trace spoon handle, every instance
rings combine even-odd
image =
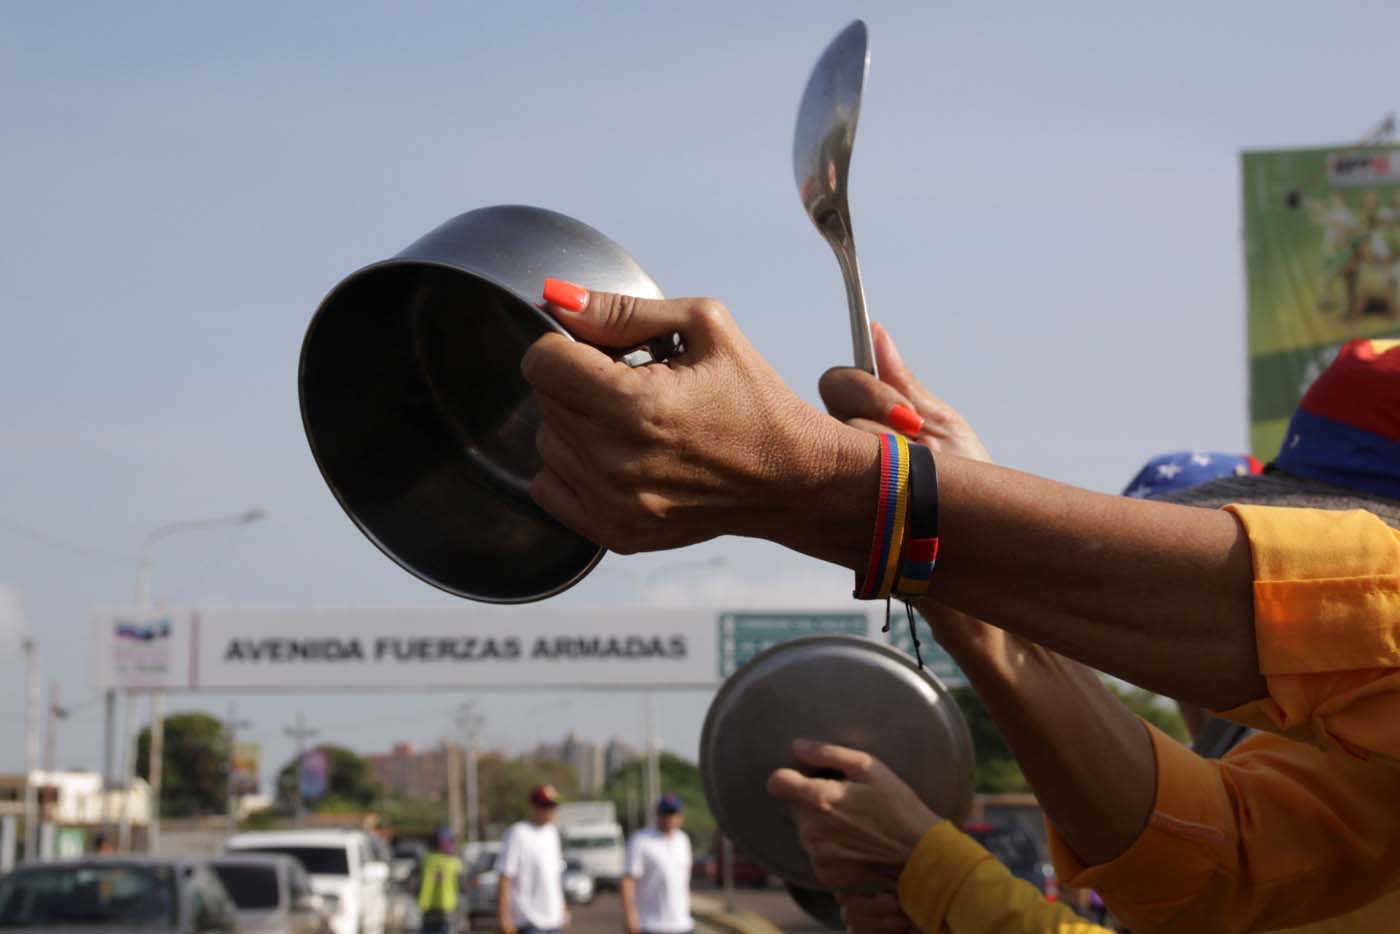
[[[833,242],[832,246],[841,269],[846,288],[855,366],[878,378],[878,372],[872,334],[857,260],[852,242],[842,243]]]

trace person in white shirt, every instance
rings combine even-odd
[[[668,792],[659,799],[656,811],[656,825],[637,831],[629,841],[621,888],[628,934],[690,934],[695,928],[690,912],[690,882],[692,859],[690,840],[681,827],[683,822],[682,803],[677,795]]]
[[[499,877],[497,896],[498,920],[501,934],[557,934],[569,922],[562,886],[562,851],[559,833],[553,822],[559,801],[558,792],[551,785],[539,785],[529,793],[530,817],[512,825],[505,834],[496,864]]]

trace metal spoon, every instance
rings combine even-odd
[[[874,348],[856,254],[847,196],[847,175],[859,113],[862,90],[869,64],[868,38],[865,23],[857,19],[834,38],[815,65],[801,101],[794,138],[793,159],[796,182],[806,211],[835,253],[845,281],[856,366],[878,376]]]

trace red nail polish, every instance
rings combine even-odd
[[[566,311],[575,312],[582,312],[588,303],[589,292],[581,286],[562,280],[546,278],[544,282],[543,295],[544,301]]]
[[[917,435],[924,423],[924,419],[911,409],[903,404],[898,403],[890,408],[887,420],[892,427],[902,434],[912,437]]]

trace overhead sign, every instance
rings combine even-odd
[[[1243,154],[1242,175],[1250,369],[1251,451],[1263,460],[1272,459],[1278,452],[1291,413],[1309,384],[1335,357],[1339,346],[1352,338],[1400,336],[1400,146],[1375,146],[1252,152]]]
[[[803,636],[840,634],[864,637],[869,634],[869,621],[865,613],[807,613],[736,612],[721,614],[719,620],[719,655],[718,676],[727,677],[757,654],[775,645]]]
[[[754,655],[777,643],[807,635],[842,634],[900,642],[899,625],[883,636],[884,604],[857,604],[843,610],[744,611],[712,609],[573,610],[540,607],[395,610],[288,611],[235,609],[179,609],[157,613],[101,612],[94,616],[94,675],[98,689],[231,690],[275,690],[649,687],[712,688]]]

